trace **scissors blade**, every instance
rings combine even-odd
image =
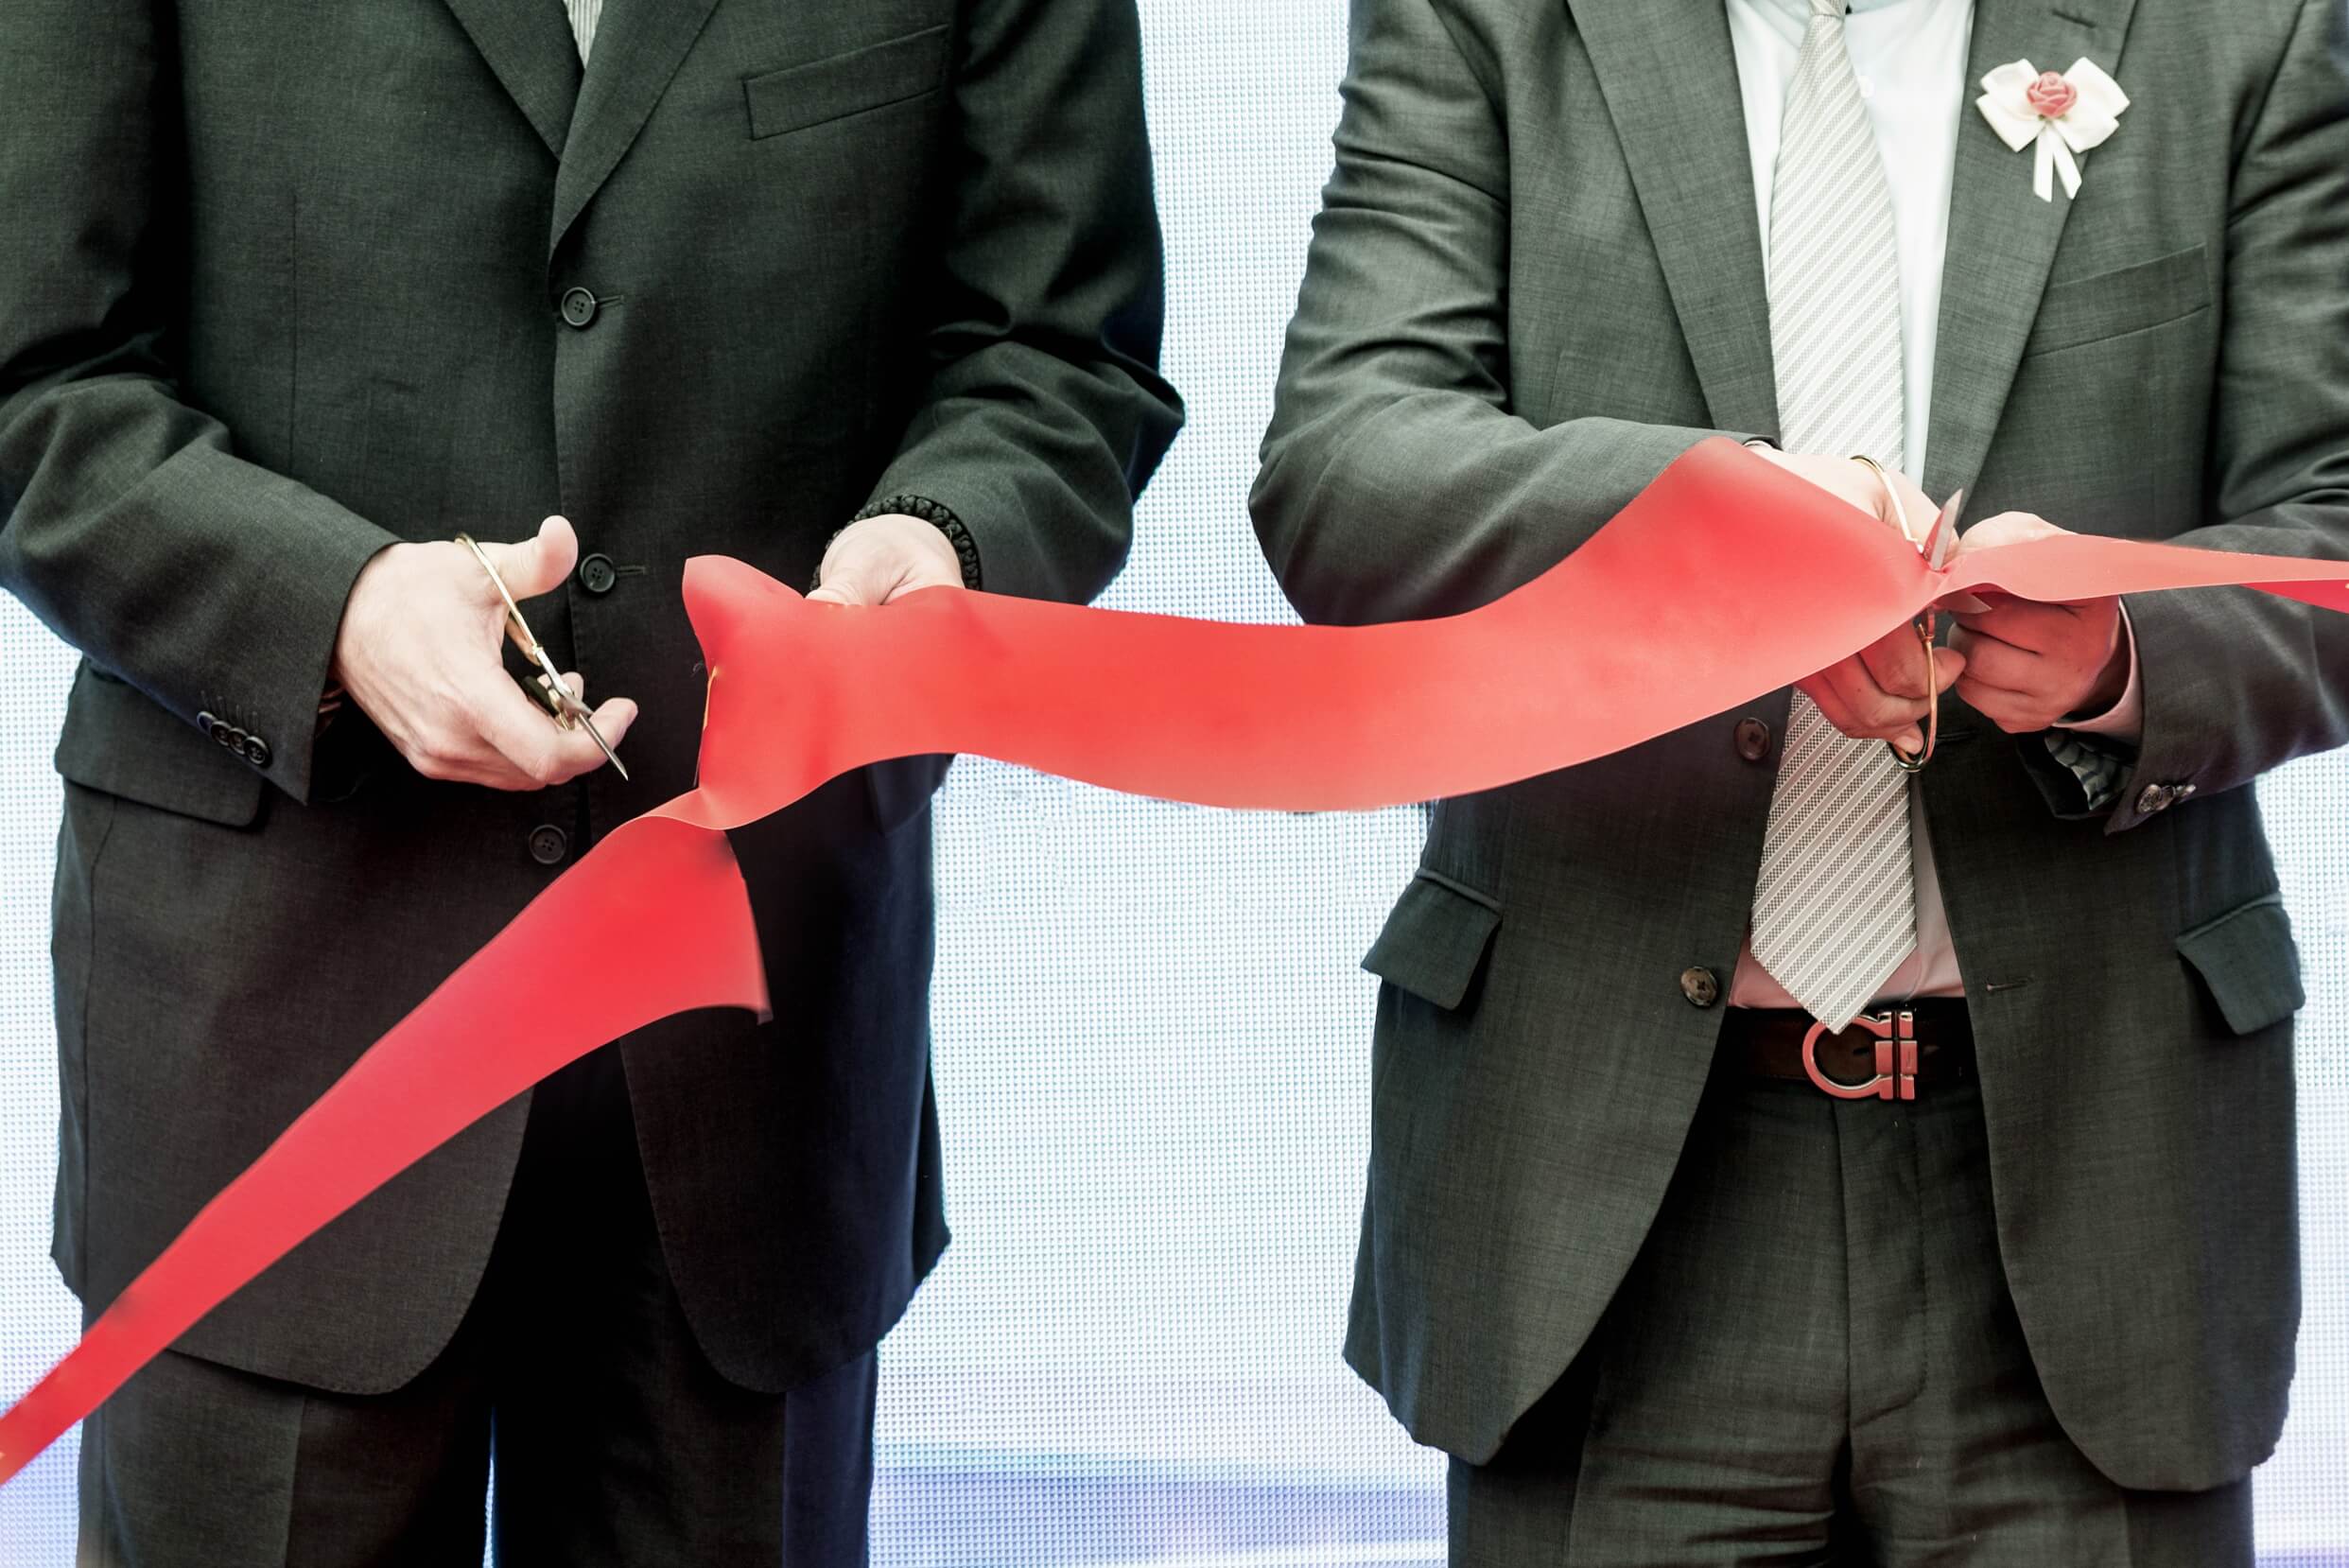
[[[1929,566],[1936,570],[1943,569],[1957,533],[1957,522],[1961,513],[1966,492],[1961,489],[1951,497],[1939,513],[1927,537],[1927,555]]]
[[[620,760],[612,747],[600,734],[591,718],[583,713],[577,715],[577,721],[596,742],[609,762],[623,781],[630,781],[630,776],[625,766]]]

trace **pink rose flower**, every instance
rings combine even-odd
[[[2026,98],[2031,108],[2046,119],[2060,119],[2073,107],[2079,96],[2078,90],[2058,72],[2049,71],[2041,73],[2026,91]]]

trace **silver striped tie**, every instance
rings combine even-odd
[[[1812,16],[1787,104],[1773,183],[1770,233],[1770,323],[1783,437],[1789,451],[1873,457],[1890,468],[1903,464],[1905,393],[1895,227],[1888,185],[1847,52],[1841,0],[1812,0]],[[1847,739],[1798,690],[1771,807],[1752,915],[1753,956],[1814,1016],[1839,1030],[1854,1018],[1915,947],[1915,885],[1905,777],[1881,742]]]
[[[604,0],[564,0],[583,64],[587,61]]]

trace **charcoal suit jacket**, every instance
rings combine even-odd
[[[1767,305],[1736,67],[1722,0],[1357,0],[1337,156],[1289,342],[1253,512],[1271,562],[1309,620],[1370,621],[1461,611],[1493,599],[1571,552],[1674,458],[1706,435],[1778,433]],[[2144,737],[2115,806],[2096,813],[2038,736],[2015,737],[1945,699],[1940,754],[1922,776],[1923,803],[1975,1030],[2004,1270],[2052,1407],[2086,1455],[2124,1486],[2199,1489],[2238,1476],[2271,1450],[2284,1416],[2298,1314],[2291,1020],[2304,990],[2251,780],[2278,762],[2349,741],[2349,618],[2243,590],[2132,600],[2144,694]],[[1366,961],[1379,975],[1371,1171],[1348,1354],[1419,1439],[1482,1461],[1578,1351],[1656,1216],[1713,1058],[1751,903],[1779,749],[1739,744],[1741,720],[1784,733],[1784,691],[1596,763],[1436,807],[1422,862]],[[1924,488],[1937,497],[1966,488],[1968,520],[2023,508],[2074,530],[2253,551],[2349,557],[2349,91],[2341,0],[1978,0],[1966,80],[2011,61],[2096,61],[2132,98],[2116,134],[2085,157],[2079,198],[2037,199],[2028,168],[1967,102],[1960,113]]]
[[[0,85],[0,581],[83,653],[56,758],[68,785],[53,922],[63,1112],[54,1256],[93,1312],[376,1037],[613,825],[690,786],[705,678],[679,593],[687,556],[723,552],[804,586],[829,535],[868,506],[919,496],[966,525],[987,590],[1075,601],[1097,592],[1123,559],[1133,498],[1177,427],[1178,403],[1155,372],[1163,296],[1132,0],[636,0],[610,6],[583,71],[559,0],[381,0],[317,7],[242,0],[31,0],[9,8]],[[789,1388],[874,1345],[945,1245],[928,1049],[931,758],[851,775],[736,839],[776,1015],[691,1014],[629,1038],[624,1063],[652,1201],[684,1310],[716,1368],[751,1388]],[[347,707],[319,738],[315,718],[346,592],[364,563],[394,539],[521,538],[558,510],[580,531],[580,571],[528,613],[565,668],[643,705],[616,774],[534,794],[426,782]],[[197,1326],[179,1348],[255,1372],[356,1393],[401,1385],[448,1341],[481,1275],[516,1158],[527,1095],[400,1176]],[[594,975],[515,975],[514,1010]]]

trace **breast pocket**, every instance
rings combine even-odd
[[[945,85],[949,59],[949,28],[940,26],[808,63],[747,78],[743,82],[751,139],[765,139],[921,97]]]
[[[2212,297],[2204,246],[2200,244],[2154,259],[2049,285],[2045,290],[2025,352],[2027,356],[2044,355],[2150,329],[2207,309]]]

